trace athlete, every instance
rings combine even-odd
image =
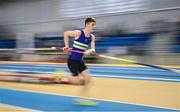
[[[83,56],[85,55],[89,55],[95,53],[95,37],[91,32],[94,30],[96,23],[95,19],[92,17],[87,17],[85,21],[85,28],[81,30],[65,31],[64,34],[64,41],[65,47],[63,48],[64,52],[68,52],[72,49],[69,46],[69,38],[71,37],[75,38],[74,39],[72,50],[75,50],[84,52],[83,54],[81,53],[71,52],[68,58],[67,64],[70,71],[72,75],[68,76],[66,76],[66,81],[67,79],[70,84],[81,85],[88,85],[90,82],[90,72],[87,68],[84,62]],[[88,47],[90,44],[90,49],[88,49]],[[62,80],[63,82],[63,77]]]

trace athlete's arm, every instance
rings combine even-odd
[[[77,39],[80,35],[81,33],[82,32],[78,30],[74,30],[72,31],[65,31],[64,34],[64,43],[66,48],[69,48],[69,37],[73,37]]]
[[[85,55],[89,55],[95,53],[95,37],[96,36],[92,35],[92,40],[90,44],[91,49],[86,50],[84,53]]]
[[[92,35],[91,48],[95,53],[95,37],[96,36]]]

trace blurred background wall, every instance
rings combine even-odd
[[[180,2],[179,0],[103,0],[93,0],[91,1],[77,0],[6,0],[0,0],[0,36],[1,48],[9,48],[48,47],[59,44],[63,45],[62,37],[63,35],[63,31],[67,30],[80,29],[84,27],[84,19],[88,16],[92,16],[96,18],[97,24],[96,30],[94,32],[97,37],[97,51],[113,56],[122,57],[139,61],[156,64],[180,64],[179,56],[180,50],[179,40]],[[11,55],[9,51],[1,52],[1,57],[4,61],[6,59],[17,60],[25,60],[29,59],[34,60],[46,60],[51,58],[55,61],[63,56],[57,55],[50,55],[46,52],[39,52],[29,51],[25,53],[16,50],[17,56]],[[116,63],[116,62],[100,59],[96,60],[97,57],[91,57],[89,62],[106,63]],[[41,58],[38,58],[40,54]],[[20,45],[25,43],[25,45]],[[56,40],[58,40],[58,44]]]
[[[179,5],[180,1],[178,0],[119,0],[108,0],[104,1],[100,0],[87,1],[79,0],[52,0],[54,1],[48,0],[15,0],[17,1],[11,0],[1,0],[0,15],[0,22],[1,26],[8,30],[7,32],[11,32],[15,33],[20,32],[30,32],[34,33],[49,32],[59,32],[62,36],[62,32],[67,28],[82,28],[84,25],[84,17],[93,15],[92,16],[96,17],[97,21],[97,29],[101,29],[103,30],[110,26],[117,25],[121,28],[132,31],[141,30],[143,31],[145,26],[148,26],[148,22],[155,20],[159,20],[174,21],[178,18],[180,11]]]

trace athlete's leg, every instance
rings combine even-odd
[[[84,84],[84,79],[80,76],[73,76],[69,75],[65,77],[60,81],[67,81],[71,84],[76,85],[80,85]]]
[[[81,66],[80,67],[81,62],[76,61],[69,59],[68,60],[67,64],[69,69],[71,73],[71,75],[67,75],[66,77],[61,80],[63,81],[64,80],[68,80],[70,84],[78,85],[82,85],[84,82],[83,78],[81,76],[77,76],[79,75],[79,71]]]
[[[76,76],[72,74],[65,74],[62,76],[61,74],[59,78],[57,74],[55,77],[53,78],[55,78],[55,82],[58,83],[71,84],[76,85],[80,85],[84,84],[84,80],[82,76]]]
[[[84,81],[84,85],[88,85],[89,84],[91,80],[90,75],[90,73],[88,69],[85,69],[85,70],[81,72],[81,76],[82,76]]]
[[[89,96],[90,86],[91,81],[90,74],[89,70],[87,69],[85,69],[85,70],[81,72],[81,76],[83,77],[83,82],[84,80],[83,85],[84,85],[83,88],[82,88],[80,93],[84,93],[82,95],[86,96],[85,97]]]
[[[87,98],[90,97],[91,82],[91,79],[89,74],[90,74],[89,70],[87,69],[85,69],[85,70],[81,72],[81,75],[83,79],[84,83],[83,82],[84,86],[82,86],[82,88],[80,90],[78,95],[82,97],[83,98]],[[78,104],[83,105],[85,105],[88,104],[86,105],[93,104],[91,105],[95,104],[95,103],[89,100],[81,99],[82,98],[79,99],[75,99],[75,102]]]

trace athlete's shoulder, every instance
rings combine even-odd
[[[93,34],[91,34],[92,39],[95,39],[95,35]]]
[[[80,30],[73,30],[73,36],[76,40],[77,39],[81,36],[82,31]]]
[[[95,38],[95,35],[91,33],[91,35],[90,33],[91,37]]]
[[[70,31],[66,31],[65,30],[64,35],[66,35],[77,38],[78,37],[81,35],[81,31],[79,30],[68,30]]]
[[[77,36],[80,36],[82,31],[80,30],[74,30],[74,34]]]

